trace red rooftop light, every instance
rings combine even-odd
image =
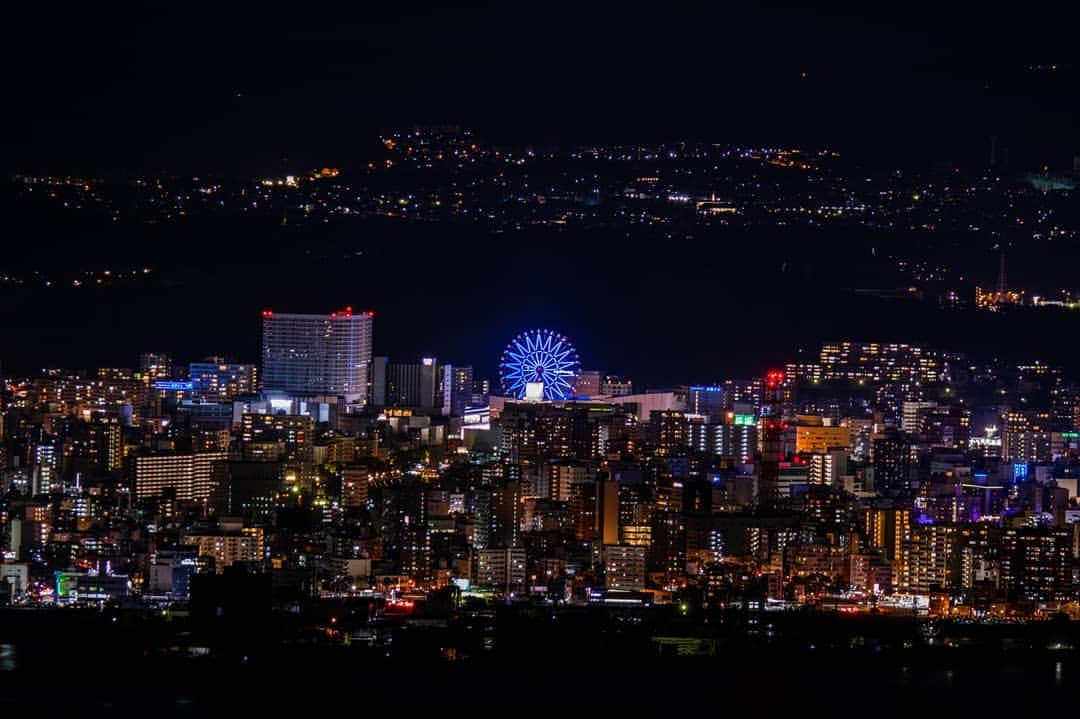
[[[269,318],[273,316],[273,312],[272,311],[268,309],[264,309],[262,312],[262,317],[267,318]]]

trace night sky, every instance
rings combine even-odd
[[[629,4],[513,3],[433,9],[422,4],[375,4],[224,7],[225,3],[145,6],[134,12],[95,4],[60,10],[42,3],[7,11],[3,43],[7,129],[4,156],[19,169],[175,171],[244,171],[287,164],[344,164],[364,158],[375,130],[400,124],[452,122],[470,125],[491,139],[519,142],[684,138],[824,143],[876,155],[954,159],[984,155],[990,133],[1032,161],[1067,165],[1077,148],[1076,47],[1071,22],[1034,11],[1001,13],[986,4],[912,3],[893,5],[828,3],[813,11],[774,4],[666,3],[643,9]],[[1054,62],[1064,68],[1052,78],[1031,74],[1026,65]]]

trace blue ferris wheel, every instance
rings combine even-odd
[[[506,394],[520,399],[525,398],[528,386],[532,384],[535,392],[536,383],[542,383],[542,395],[544,400],[559,400],[568,398],[574,394],[573,381],[577,376],[580,362],[575,348],[567,338],[550,330],[536,329],[520,333],[508,344],[502,355],[499,367],[501,384]]]

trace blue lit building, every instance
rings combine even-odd
[[[728,394],[723,386],[690,386],[687,399],[688,413],[705,415],[718,422],[723,416],[727,403]]]

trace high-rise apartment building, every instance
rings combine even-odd
[[[644,590],[646,567],[646,548],[642,546],[635,546],[627,544],[604,545],[605,573],[605,584],[608,589],[639,591]]]
[[[258,387],[258,369],[256,365],[232,363],[215,358],[211,358],[203,362],[191,363],[189,367],[189,378],[192,384],[192,392],[195,397],[207,399],[231,399],[238,395],[253,393]]]
[[[919,381],[934,382],[945,380],[950,376],[949,363],[955,356],[935,352],[916,346],[899,343],[854,342],[845,341],[823,344],[820,354],[821,378],[828,380],[858,380],[878,382],[882,381],[912,383]]]
[[[721,423],[694,421],[689,423],[690,445],[693,450],[714,455],[731,457],[738,461],[749,461],[758,449],[758,429],[755,423]]]
[[[476,583],[482,586],[490,587],[503,594],[507,594],[524,591],[526,587],[526,551],[521,548],[491,548],[478,550],[477,555]]]
[[[864,521],[866,541],[869,548],[880,551],[887,560],[896,561],[902,558],[904,550],[911,538],[912,522],[911,510],[907,508],[869,508],[864,511]]]
[[[237,562],[256,562],[262,559],[264,544],[261,531],[256,528],[251,528],[239,533],[215,533],[211,534],[187,533],[183,536],[185,543],[197,547],[198,555],[213,558],[215,571],[219,573],[225,568]]]
[[[134,490],[137,499],[155,496],[161,496],[166,489],[174,489],[177,501],[209,501],[213,485],[213,468],[215,463],[227,461],[228,452],[201,452],[203,453],[148,455],[134,458]]]
[[[139,369],[144,381],[150,384],[158,380],[171,379],[173,372],[173,362],[172,358],[169,354],[160,352],[144,352],[139,354]]]
[[[307,314],[281,314],[267,310],[263,312],[262,381],[264,389],[284,391],[296,395],[340,395],[351,401],[364,401],[367,395],[369,374],[372,361],[372,312],[353,313],[351,306],[327,315]]]
[[[36,495],[54,492],[60,487],[59,460],[55,447],[51,444],[42,444],[35,447],[33,451],[33,471],[32,494]]]
[[[928,525],[913,525],[910,541],[905,546],[903,556],[900,563],[900,575],[899,588],[905,593],[927,594],[936,588],[947,591],[959,587],[959,562],[957,525],[952,524]]]
[[[1004,530],[1001,564],[1001,584],[1010,600],[1049,601],[1063,601],[1070,597],[1073,533],[1070,529],[1051,527],[1009,527]]]
[[[449,416],[460,417],[464,415],[464,410],[469,404],[473,395],[473,368],[469,366],[455,366],[447,364],[441,368],[442,376],[441,396],[442,400],[442,414]]]
[[[280,458],[289,461],[310,462],[313,457],[315,419],[307,415],[261,414],[247,413],[242,415],[240,436],[245,453],[249,455],[248,448],[252,445],[271,443],[280,443],[281,449]]]

